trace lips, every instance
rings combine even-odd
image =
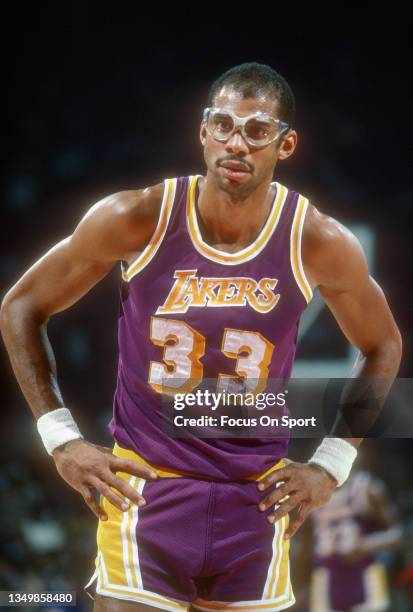
[[[248,166],[242,162],[230,160],[226,160],[220,164],[224,177],[231,181],[235,181],[238,182],[244,180],[251,172]]]
[[[241,162],[239,162],[227,160],[227,161],[222,162],[221,167],[231,170],[235,172],[249,173],[250,171],[249,167],[245,164]]]

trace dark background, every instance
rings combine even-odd
[[[11,140],[4,139],[5,191],[2,200],[0,283],[1,297],[33,261],[72,230],[89,207],[100,198],[119,190],[140,188],[176,176],[205,172],[198,131],[210,83],[228,68],[245,61],[268,63],[286,77],[296,95],[299,144],[293,158],[277,166],[274,178],[309,197],[324,212],[346,224],[365,223],[373,229],[377,243],[374,276],[384,290],[404,338],[404,352],[400,376],[412,376],[411,317],[411,161],[412,114],[409,87],[412,73],[407,39],[412,24],[394,6],[380,14],[374,6],[364,19],[355,9],[337,7],[334,15],[325,10],[304,15],[297,9],[287,16],[280,8],[203,5],[198,16],[193,5],[156,9],[152,15],[132,4],[96,8],[88,3],[43,4],[30,9],[21,4],[18,18],[3,25],[13,35],[3,73],[8,111],[4,118],[4,135],[10,129]],[[60,481],[49,458],[42,451],[26,405],[11,374],[7,354],[1,351],[1,402],[0,493],[1,501],[0,587],[22,588],[33,581],[52,589],[67,585],[78,589],[90,570],[94,552],[93,522],[80,499]],[[67,405],[73,409],[81,429],[90,440],[111,443],[105,429],[111,408],[116,369],[116,326],[119,273],[118,267],[82,301],[50,322],[49,329],[58,364],[59,380]],[[413,503],[409,496],[411,441],[374,442],[390,458],[397,454],[395,495],[407,525],[411,520]],[[335,323],[327,312],[314,327],[314,338],[334,352],[343,339],[325,333]],[[51,545],[41,553],[25,534],[25,529],[46,529]],[[393,473],[384,463],[371,469],[391,481]]]

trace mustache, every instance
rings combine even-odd
[[[220,158],[216,161],[216,167],[220,166],[223,162],[228,161],[232,161],[240,163],[245,164],[252,173],[254,170],[254,168],[252,164],[245,160],[245,159],[237,157],[233,155],[227,155],[226,157]]]

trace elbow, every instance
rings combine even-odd
[[[0,308],[0,331],[4,341],[6,342],[8,337],[13,335],[13,330],[20,327],[21,323],[24,321],[35,321],[40,324],[45,322],[45,320],[37,316],[28,298],[17,289],[17,285],[14,285],[5,295],[2,300]]]
[[[400,331],[396,325],[395,330],[393,336],[389,342],[389,350],[392,356],[392,360],[398,372],[401,363],[403,351],[403,342],[402,337]]]
[[[6,337],[8,333],[13,326],[15,320],[19,310],[20,304],[19,305],[20,300],[15,295],[14,287],[12,287],[6,294],[3,298],[1,303],[0,310],[0,329],[2,337],[6,342]]]
[[[389,336],[381,350],[382,354],[381,361],[383,363],[385,371],[384,374],[386,377],[387,373],[395,378],[398,374],[402,358],[403,347],[401,334],[396,326],[393,334]]]
[[[3,298],[1,303],[0,310],[0,330],[4,336],[5,331],[9,324],[11,317],[11,313],[13,309],[14,300],[13,295],[13,289],[10,289]]]
[[[402,337],[398,329],[395,325],[389,334],[388,332],[386,337],[381,339],[379,344],[366,351],[361,351],[362,356],[370,361],[374,370],[376,378],[396,378],[401,364],[403,349]]]

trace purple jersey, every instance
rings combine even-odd
[[[164,195],[158,224],[149,244],[128,268],[122,267],[121,305],[119,319],[119,360],[117,385],[114,400],[114,415],[110,425],[111,432],[119,444],[134,451],[149,463],[177,474],[192,474],[203,478],[221,480],[244,480],[266,471],[287,454],[288,439],[171,438],[162,431],[162,395],[192,391],[206,379],[217,379],[217,385],[225,385],[240,377],[256,380],[260,392],[264,390],[266,379],[290,378],[295,353],[299,318],[313,295],[301,263],[301,237],[308,199],[278,183],[274,183],[275,197],[267,221],[254,242],[237,253],[223,252],[204,242],[198,224],[196,206],[198,176],[165,180]]]

